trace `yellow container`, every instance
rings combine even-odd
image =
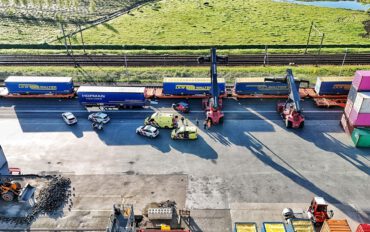
[[[270,223],[266,222],[264,223],[263,224],[264,228],[264,232],[286,232],[286,231],[285,227],[283,223]]]
[[[256,224],[254,223],[240,222],[236,222],[235,225],[235,232],[257,232]]]
[[[294,232],[314,232],[314,229],[312,224],[310,220],[293,220],[291,224],[292,224]]]

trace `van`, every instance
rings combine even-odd
[[[176,115],[169,113],[165,113],[157,112],[146,118],[144,122],[145,125],[151,125],[158,128],[177,128],[178,124],[178,119],[180,118]]]
[[[196,127],[192,126],[184,126],[184,125],[180,127],[173,130],[172,129],[171,137],[172,139],[189,140],[193,140],[197,139],[197,131]]]

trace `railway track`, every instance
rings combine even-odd
[[[111,55],[77,55],[73,56],[65,55],[0,55],[0,66],[123,66],[127,65],[128,67],[137,66],[209,66],[209,64],[198,64],[197,60],[198,56],[193,56],[187,55],[183,56],[173,55],[139,55],[135,56]],[[288,64],[303,65],[317,64],[324,65],[338,65],[342,64],[344,56],[343,54],[322,55],[310,55],[298,54],[294,55],[280,54],[272,54],[267,57],[262,54],[258,54],[254,55],[230,55],[228,64],[221,64],[219,65],[236,66],[255,66],[267,64],[268,65],[290,65]],[[358,65],[370,64],[370,54],[348,54],[345,60],[345,64]]]

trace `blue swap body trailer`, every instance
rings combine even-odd
[[[81,104],[87,106],[98,106],[121,107],[143,107],[149,103],[145,96],[145,87],[117,87],[95,86],[82,86],[78,88],[77,93],[78,99]]]
[[[35,76],[9,76],[4,82],[9,94],[33,95],[42,94],[53,94],[57,95],[62,94],[69,94],[73,93],[74,89],[74,85],[71,77],[57,77]]]
[[[168,95],[209,95],[211,88],[212,84],[210,78],[163,78],[163,94]],[[225,94],[226,90],[225,79],[223,78],[218,78],[218,86],[220,94],[221,95]]]
[[[265,81],[265,78],[259,77],[252,77],[250,78],[236,78],[234,86],[234,90],[236,94],[243,95],[249,95],[253,94],[262,95],[288,95],[289,93],[289,88],[287,83],[279,82]],[[298,91],[299,89],[299,82],[297,79],[297,83],[296,85]]]

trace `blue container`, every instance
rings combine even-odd
[[[163,83],[163,94],[168,95],[206,95],[210,94],[211,86],[211,82],[210,78],[164,78]],[[218,78],[218,83],[220,94],[224,94],[226,90],[226,87],[224,78]]]
[[[235,93],[241,95],[251,95],[255,94],[272,95],[285,95],[289,94],[289,89],[287,83],[277,82],[265,81],[265,78],[261,78],[257,77],[258,78],[236,78],[234,88]],[[299,90],[299,82],[297,82],[296,85],[297,86],[297,90]]]
[[[10,94],[69,94],[73,93],[74,89],[73,81],[71,77],[47,77],[39,76],[41,77],[35,76],[9,76],[4,82],[7,89]]]
[[[145,97],[145,87],[117,87],[95,86],[82,86],[77,89],[77,94],[79,101],[82,105],[98,105],[102,106],[129,107],[143,106],[148,103]]]
[[[351,86],[353,78],[354,77],[318,77],[316,83],[315,88],[315,92],[320,95],[346,95],[349,93]]]

